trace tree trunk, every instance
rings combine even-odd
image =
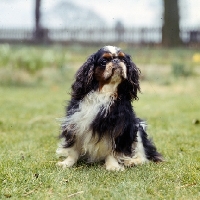
[[[180,32],[179,23],[179,15],[178,0],[164,0],[164,21],[162,29],[162,44],[165,46],[171,47],[180,46],[182,43],[179,33]]]
[[[42,34],[43,36],[42,32],[42,28],[40,23],[41,19],[40,7],[41,5],[41,0],[35,0],[35,39],[36,41],[40,41],[42,38]]]

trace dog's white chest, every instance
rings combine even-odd
[[[95,118],[99,112],[103,112],[105,114],[110,111],[109,110],[110,106],[111,105],[113,101],[112,97],[108,94],[107,93],[105,94],[97,92],[92,92],[86,96],[79,105],[79,108],[71,115],[65,118],[65,120],[64,124],[67,128],[69,130],[71,129],[75,134],[76,132],[76,141],[75,145],[78,150],[80,151],[82,156],[87,156],[91,162],[105,159],[105,156],[110,152],[112,148],[110,139],[106,137],[104,137],[98,142],[99,137],[94,137],[92,133],[91,126],[92,122],[94,122]]]
[[[98,92],[91,92],[85,97],[79,105],[79,107],[72,115],[67,117],[66,120],[66,125],[75,124],[76,133],[77,131],[79,134],[83,134],[84,132],[89,131],[91,124],[94,120],[96,116],[100,111],[104,111],[108,112],[109,110],[109,108],[112,103],[112,97],[111,99],[110,95],[102,94]]]

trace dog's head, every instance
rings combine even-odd
[[[90,56],[86,62],[81,66],[76,75],[75,83],[72,86],[72,97],[78,100],[82,99],[88,93],[93,90],[99,90],[99,92],[110,92],[117,93],[117,97],[121,98],[124,97],[128,98],[130,100],[134,99],[138,99],[137,92],[140,91],[139,81],[139,77],[140,71],[132,61],[130,56],[126,54],[120,49],[116,47],[110,46],[105,46]]]

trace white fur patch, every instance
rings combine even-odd
[[[126,80],[127,78],[127,69],[125,65],[126,64],[123,64],[121,65],[122,69],[123,76]]]
[[[105,46],[104,49],[109,51],[111,53],[115,55],[117,55],[117,53],[120,49],[114,46]]]
[[[113,98],[113,95],[116,93],[117,89],[117,88],[119,84],[118,82],[112,82],[108,84],[106,84],[104,85],[101,90],[100,93],[103,94],[108,93],[106,94],[111,94],[111,98]],[[121,82],[121,79],[120,80]]]
[[[141,121],[140,123],[139,121],[140,126],[142,126],[142,127],[146,132],[146,129],[147,125],[145,121]]]
[[[92,91],[85,97],[79,105],[79,108],[73,113],[74,114],[63,119],[63,125],[67,127],[68,130],[75,130],[77,136],[77,134],[81,134],[81,135],[86,132],[89,131],[90,126],[95,117],[102,107],[103,107],[104,110],[109,111],[110,106],[113,102],[113,98],[111,97],[111,93],[100,93],[97,91]]]
[[[71,130],[76,133],[76,141],[73,147],[65,149],[60,146],[62,146],[62,142],[58,149],[57,148],[57,153],[62,156],[65,154],[65,157],[69,156],[70,149],[73,149],[73,151],[77,151],[80,156],[86,156],[89,158],[89,162],[104,160],[106,156],[110,154],[112,150],[112,142],[110,138],[103,137],[98,143],[98,137],[92,137],[92,131],[90,130],[90,126],[96,116],[100,111],[103,106],[103,111],[105,111],[105,116],[108,111],[114,100],[111,93],[100,93],[97,91],[93,91],[87,95],[79,105],[79,108],[72,115],[67,117],[63,119],[63,125],[67,127],[68,130]]]

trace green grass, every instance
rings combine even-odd
[[[141,81],[142,94],[139,95],[140,100],[133,103],[134,107],[138,116],[148,121],[148,132],[153,139],[158,149],[163,155],[166,161],[160,164],[150,163],[145,165],[129,168],[122,172],[107,172],[102,164],[88,164],[80,162],[72,168],[63,170],[55,166],[58,159],[55,154],[58,142],[59,124],[56,118],[63,117],[65,104],[68,99],[73,74],[75,70],[68,66],[78,67],[95,48],[89,48],[85,51],[77,47],[66,48],[60,47],[31,47],[5,46],[9,57],[5,63],[0,53],[0,84],[0,173],[0,199],[102,199],[167,199],[194,200],[199,199],[200,193],[200,157],[199,138],[200,125],[192,122],[200,119],[200,103],[199,99],[200,93],[199,87],[200,81],[198,74],[185,77],[172,75],[169,66],[165,72],[166,66],[181,60],[181,64],[188,63],[198,69],[199,63],[192,63],[192,56],[197,50],[178,49],[174,50],[156,49],[126,49],[139,57],[137,64],[142,67],[142,72],[150,78]],[[37,59],[41,59],[41,67],[34,71],[19,66],[15,68],[13,64],[17,55],[26,56],[27,52],[35,52],[36,58],[30,56],[31,62],[37,62]],[[48,50],[52,58],[59,57],[54,64],[43,62],[43,56]],[[65,51],[71,54],[71,59],[60,60]],[[10,72],[5,80],[2,70],[6,70]],[[148,61],[152,66],[145,68]],[[59,67],[59,62],[65,67]],[[170,56],[165,59],[165,54]]]
[[[143,94],[140,94],[140,100],[134,103],[135,110],[139,116],[145,118],[149,124],[149,133],[153,138],[159,150],[164,156],[167,161],[160,164],[152,163],[127,169],[122,172],[109,172],[105,170],[102,164],[89,165],[82,162],[70,169],[63,170],[55,166],[57,159],[55,155],[55,150],[58,142],[57,138],[59,131],[59,124],[55,119],[64,116],[64,110],[65,100],[69,98],[66,91],[70,88],[70,81],[63,85],[24,87],[10,87],[4,86],[0,87],[0,101],[1,105],[0,122],[0,144],[1,148],[0,155],[0,199],[66,199],[70,198],[77,199],[186,199],[198,199],[200,194],[200,166],[199,133],[200,125],[192,123],[193,119],[200,119],[199,115],[200,105],[199,101],[200,91],[196,86],[200,84],[200,80],[196,78],[191,79],[180,79],[176,84],[169,86],[160,86],[153,83],[146,82],[142,82]]]

